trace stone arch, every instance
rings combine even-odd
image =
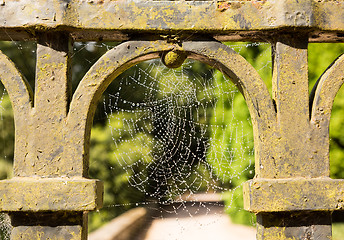
[[[312,105],[311,112],[311,121],[319,125],[319,124],[326,129],[328,128],[331,115],[332,108],[334,100],[339,90],[344,82],[344,54],[336,59],[326,70],[319,79],[314,87],[312,91],[311,101]]]
[[[177,49],[184,51],[189,58],[201,61],[220,70],[231,78],[234,83],[243,94],[248,106],[251,116],[255,132],[265,132],[264,129],[274,127],[276,115],[270,95],[264,83],[254,68],[241,56],[227,46],[219,42],[213,41],[193,41],[183,42],[182,46],[164,41],[133,41],[125,42],[109,51],[98,60],[91,68],[81,81],[72,99],[67,119],[66,136],[67,143],[84,143],[76,145],[78,149],[66,149],[66,157],[75,159],[79,173],[82,171],[87,176],[88,152],[89,136],[95,110],[99,99],[109,84],[123,71],[140,62],[160,57],[162,53],[172,50]],[[266,137],[255,134],[255,141]],[[259,151],[259,145],[257,151]]]
[[[317,137],[313,137],[314,146],[322,150],[318,152],[323,155],[322,158],[328,162],[328,168],[329,166],[329,142],[330,144],[329,129],[332,109],[334,100],[339,90],[344,82],[344,55],[341,55],[330,65],[318,80],[313,89],[311,95],[310,100],[311,104],[310,115],[310,125],[312,128],[312,134]]]
[[[28,121],[32,107],[33,103],[33,94],[31,88],[28,83],[21,74],[14,64],[5,54],[0,51],[0,78],[9,96],[12,106],[14,115],[15,131],[15,135],[14,164],[16,163],[16,159],[24,159],[25,157],[28,139]]]

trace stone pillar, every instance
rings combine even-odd
[[[87,240],[87,212],[102,206],[102,184],[98,181],[85,178],[87,170],[84,162],[78,163],[71,157],[67,157],[64,153],[67,148],[71,148],[80,143],[66,144],[65,137],[66,125],[71,95],[70,57],[71,41],[67,33],[52,33],[37,34],[37,53],[35,90],[34,99],[31,92],[23,90],[23,106],[14,106],[16,128],[22,131],[16,131],[16,143],[14,167],[14,178],[0,182],[0,192],[1,198],[0,207],[2,211],[6,211],[10,213],[13,228],[10,239],[64,239]],[[25,81],[18,79],[19,83],[25,86]],[[32,100],[29,104],[27,99]]]
[[[272,97],[274,101],[276,110],[276,127],[265,130],[271,138],[264,144],[268,146],[270,152],[260,152],[259,154],[268,156],[257,158],[265,160],[256,163],[256,178],[246,183],[244,187],[245,199],[245,208],[257,214],[257,240],[308,239],[318,239],[324,240],[331,239],[331,211],[337,208],[336,204],[340,197],[337,184],[342,185],[342,183],[329,179],[329,166],[328,149],[316,143],[321,139],[327,141],[310,121],[307,50],[308,40],[307,34],[300,33],[298,34],[281,34],[276,38],[272,47],[273,57],[273,88]]]

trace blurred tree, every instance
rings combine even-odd
[[[151,151],[152,146],[146,144],[151,142],[151,137],[144,132],[139,132],[134,136],[125,133],[131,130],[129,125],[125,123],[126,119],[130,119],[137,120],[134,114],[127,113],[123,116],[109,119],[108,126],[104,126],[101,124],[95,125],[92,130],[91,139],[91,155],[90,176],[100,178],[104,183],[104,201],[105,211],[95,212],[91,213],[90,218],[90,231],[96,228],[127,210],[137,205],[133,204],[145,201],[145,193],[139,189],[129,184],[130,179],[133,174],[140,174],[147,176],[147,170],[144,164],[138,164],[142,161],[146,163],[151,161],[149,152]],[[117,160],[119,157],[129,165],[135,164],[136,167],[135,172],[130,171]],[[108,127],[117,129],[116,133],[123,133],[125,134],[113,134]]]
[[[208,150],[207,160],[213,165],[218,176],[225,182],[231,182],[231,190],[222,196],[226,204],[226,212],[231,216],[233,223],[250,224],[254,222],[254,215],[243,210],[242,189],[241,184],[254,176],[254,152],[253,131],[251,123],[250,116],[246,103],[241,93],[237,91],[233,91],[236,87],[228,81],[221,72],[217,71],[214,75],[214,80],[217,87],[216,96],[217,102],[215,109],[215,113],[211,119],[211,126],[223,126],[212,128],[210,146]],[[271,52],[269,44],[231,43],[227,44],[238,51],[248,61],[249,61],[258,72],[271,91]],[[228,93],[230,92],[234,95],[230,98],[223,92]]]
[[[4,179],[12,177],[13,173],[12,169],[14,153],[14,121],[12,108],[10,100],[8,95],[4,91],[0,95],[0,179]]]

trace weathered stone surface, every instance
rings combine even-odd
[[[331,211],[344,209],[344,180],[324,178],[293,178],[291,179],[256,179],[248,181],[244,185],[244,190],[245,194],[244,203],[245,209],[256,213],[263,212],[308,211]]]
[[[85,179],[52,178],[43,179],[39,178],[12,178],[14,179],[0,181],[0,210],[8,212],[17,211],[31,211],[35,212],[40,211],[89,211],[101,208],[102,204],[102,196],[103,187],[101,182],[97,180]]]
[[[34,2],[26,0],[18,0],[16,1],[5,1],[0,6],[0,38],[7,39],[36,38],[36,32],[53,31],[70,31],[76,39],[81,41],[90,40],[107,40],[118,41],[126,39],[134,32],[140,32],[151,33],[155,31],[160,31],[156,34],[169,34],[195,32],[216,36],[220,40],[262,40],[272,32],[288,29],[306,29],[312,33],[309,38],[313,41],[335,41],[344,37],[336,32],[344,32],[344,19],[343,15],[344,1],[320,1],[316,0],[302,1],[289,0],[279,1],[268,0],[258,1],[138,1],[129,0],[123,1],[82,1],[38,0]]]

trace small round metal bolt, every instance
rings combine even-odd
[[[178,50],[172,50],[168,52],[167,52],[162,55],[162,61],[166,67],[171,68],[177,68],[181,66],[184,62],[187,57],[186,53],[184,51]]]

